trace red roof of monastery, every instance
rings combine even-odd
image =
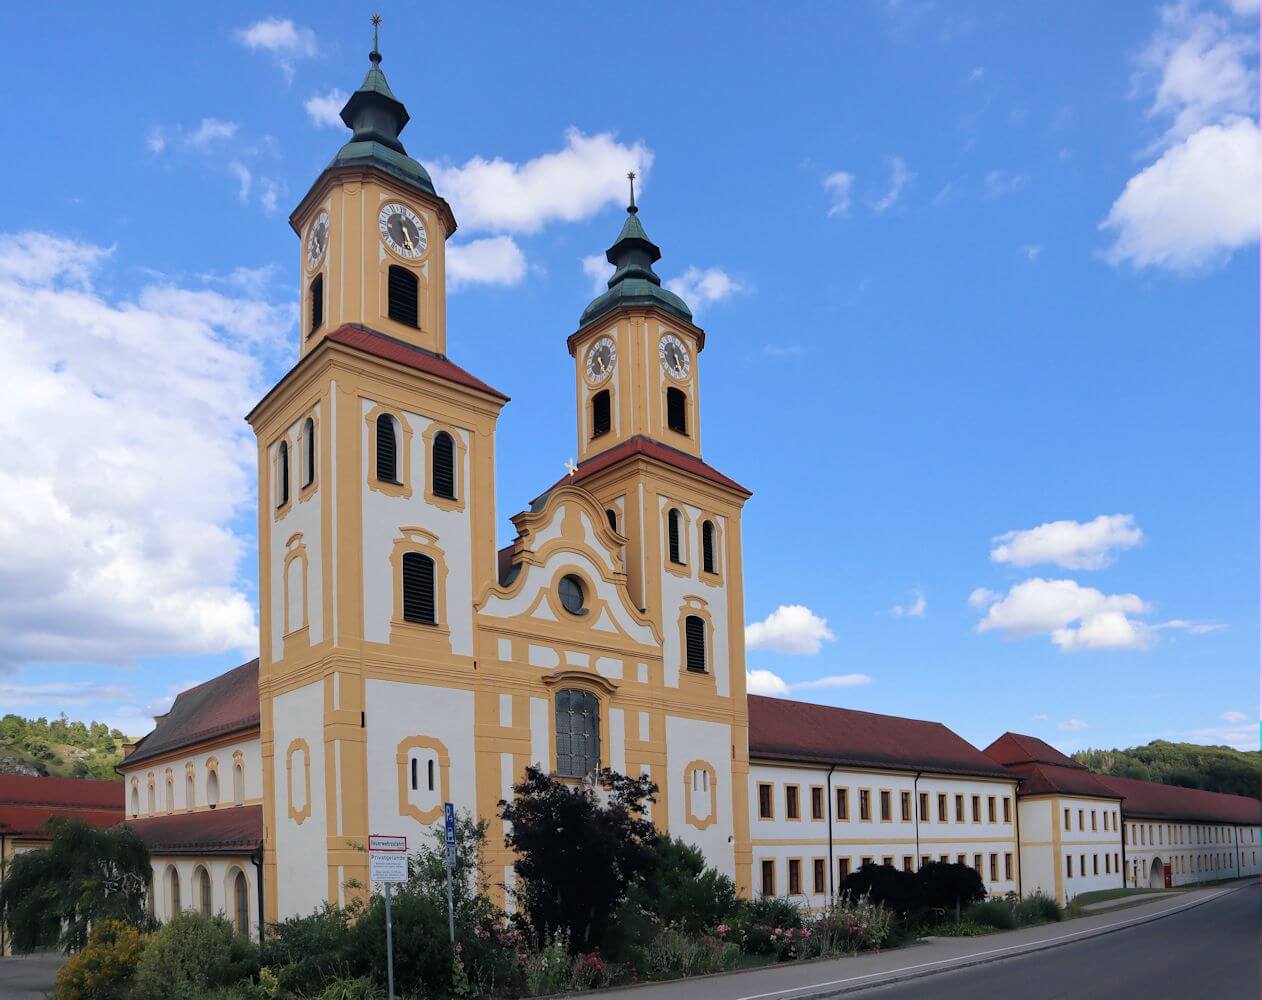
[[[1122,809],[1125,816],[1167,820],[1201,822],[1219,822],[1246,825],[1262,825],[1262,803],[1253,798],[1134,779],[1101,775],[1099,780],[1123,797]]]
[[[1038,763],[1087,770],[1083,766],[1037,737],[1007,732],[986,748],[985,753],[999,763],[1007,765],[1013,764]]]
[[[115,825],[123,817],[124,801],[124,787],[122,782],[18,775],[0,775],[0,834],[6,836],[43,837],[49,819],[61,817],[82,819],[92,827],[102,829]]]
[[[507,402],[509,397],[479,379],[444,356],[407,343],[358,324],[346,324],[326,334],[326,339],[406,366],[497,397]]]
[[[748,696],[750,757],[795,760],[846,766],[982,776],[1009,779],[1010,773],[941,723],[917,720],[756,695]]]
[[[698,458],[642,435],[637,435],[579,464],[575,472],[560,479],[534,502],[536,502],[553,489],[566,485],[577,485],[587,479],[629,458],[639,456],[668,465],[749,497],[753,492],[719,472]]]
[[[153,855],[183,854],[249,854],[260,848],[262,841],[262,806],[223,806],[217,809],[128,820],[126,824],[138,833]]]
[[[258,662],[256,658],[178,695],[170,710],[156,721],[156,729],[138,742],[135,750],[122,762],[121,768],[129,768],[138,763],[217,737],[259,727]]]
[[[1061,794],[1108,799],[1122,798],[1085,767],[1036,737],[1007,732],[993,742],[984,752],[995,761],[1007,767],[1013,775],[1021,778],[1018,796]]]

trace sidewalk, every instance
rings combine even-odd
[[[1123,914],[1101,913],[1063,922],[999,933],[980,938],[939,938],[890,951],[808,963],[785,963],[756,970],[602,991],[608,993],[636,990],[636,1000],[811,1000],[834,996],[878,985],[886,985],[1056,947],[1119,930],[1201,905],[1229,893],[1243,891],[1258,883],[1252,880],[1238,884],[1182,892],[1135,906]]]

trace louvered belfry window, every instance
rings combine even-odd
[[[418,281],[416,275],[404,267],[391,265],[388,274],[388,317],[395,321],[413,327],[418,327]]]
[[[402,556],[403,596],[403,617],[405,621],[426,624],[436,624],[435,585],[435,567],[433,559],[421,553],[409,552]]]
[[[304,424],[304,471],[303,486],[310,486],[314,480],[315,470],[315,453],[314,422],[312,418],[307,418]]]
[[[314,278],[310,285],[310,326],[309,333],[313,333],[323,325],[323,308],[324,304],[323,283],[323,274],[321,273]]]
[[[283,441],[279,444],[277,458],[279,481],[279,493],[278,506],[282,506],[289,501],[290,493],[289,451],[287,442]]]
[[[452,437],[446,431],[440,431],[434,436],[432,448],[433,456],[432,489],[435,496],[451,499],[455,499],[454,444]]]
[[[564,689],[557,692],[555,699],[556,731],[556,770],[561,776],[584,778],[599,767],[599,703],[595,696],[585,691],[574,689]]]
[[[687,400],[683,390],[671,386],[667,390],[667,428],[681,434],[687,434]]]
[[[714,532],[714,524],[708,520],[702,523],[703,570],[708,573],[715,573]]]
[[[389,414],[379,414],[376,423],[376,478],[380,481],[394,483],[398,482],[397,473],[397,442],[394,421]]]
[[[668,553],[671,563],[682,564],[680,545],[680,512],[672,507],[668,514]]]
[[[703,619],[694,615],[685,617],[686,662],[686,666],[689,671],[705,673],[707,669],[706,660],[706,646],[705,623]]]
[[[592,399],[592,438],[599,437],[611,431],[611,400],[609,390],[605,389],[595,394]]]

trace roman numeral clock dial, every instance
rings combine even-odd
[[[659,357],[663,370],[674,379],[682,381],[687,379],[691,369],[691,359],[686,345],[675,334],[666,334],[659,343]]]
[[[413,260],[423,256],[427,246],[427,234],[423,221],[412,209],[400,203],[388,203],[383,205],[379,213],[379,229],[383,240],[393,252],[404,259]]]
[[[616,347],[612,339],[608,337],[601,337],[587,352],[585,366],[586,373],[589,380],[594,383],[604,382],[610,375],[615,365],[617,356]]]
[[[316,219],[308,234],[307,243],[307,261],[309,269],[314,270],[321,262],[328,244],[329,234],[329,217],[327,211],[322,211]]]

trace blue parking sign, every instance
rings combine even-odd
[[[453,846],[456,842],[456,828],[454,806],[451,802],[444,803],[445,829],[445,843]]]

